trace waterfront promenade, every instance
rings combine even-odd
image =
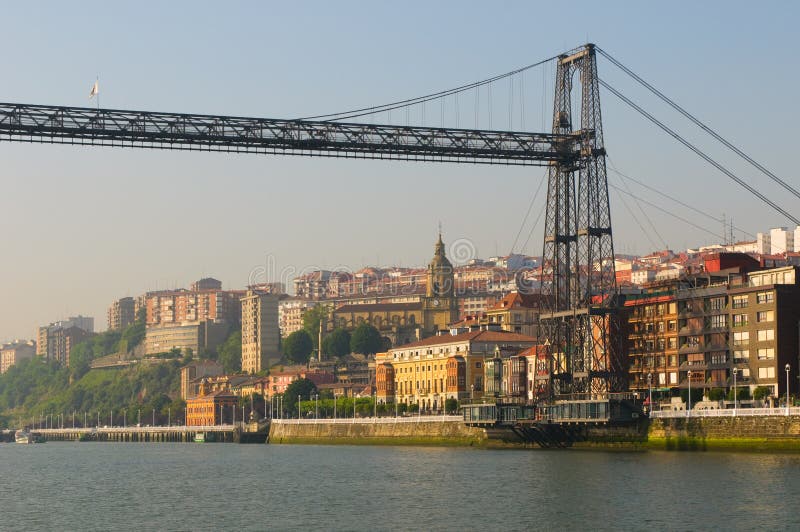
[[[724,417],[762,417],[785,416],[800,416],[800,407],[777,407],[773,408],[749,408],[707,409],[681,410],[671,410],[653,411],[648,415],[652,418],[682,418],[686,417],[699,418]]]

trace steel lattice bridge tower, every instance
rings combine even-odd
[[[558,57],[554,100],[553,133],[580,138],[580,148],[573,161],[561,159],[549,167],[542,274],[543,310],[539,319],[550,351],[550,367],[539,376],[539,391],[552,398],[563,397],[594,399],[625,390],[626,378],[622,362],[611,222],[600,106],[596,56],[594,46],[589,44],[584,49]],[[575,131],[571,96],[576,72],[580,82],[580,127]]]
[[[541,316],[542,342],[549,345],[551,356],[546,371],[538,370],[537,385],[544,396],[553,399],[588,395],[596,399],[624,389],[625,375],[620,359],[614,263],[595,48],[591,43],[558,58],[552,133],[541,133],[345,123],[336,121],[289,120],[0,103],[0,141],[227,152],[464,163],[549,166],[543,266],[543,293],[548,296]],[[573,129],[571,97],[575,72],[581,76],[581,107],[580,128]]]

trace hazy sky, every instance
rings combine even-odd
[[[192,2],[2,2],[4,54],[0,54],[0,101],[83,106],[96,76],[100,76],[101,106],[112,108],[290,118],[379,104],[461,85],[529,64],[589,41],[598,44],[795,186],[797,104],[796,3],[740,2],[546,2]],[[106,308],[113,299],[151,289],[181,287],[202,276],[217,276],[227,288],[241,287],[274,259],[274,269],[368,265],[422,265],[431,257],[437,224],[442,221],[446,243],[469,238],[481,257],[510,251],[543,173],[542,169],[177,152],[0,143],[0,185],[2,192],[0,283],[0,340],[32,336],[36,326],[73,314],[93,315],[104,329]],[[607,150],[616,169],[705,209],[715,218],[732,217],[736,226],[751,233],[788,223],[605,92],[601,93]],[[617,252],[646,252],[665,243],[675,249],[715,242],[718,238],[644,206],[658,230],[644,233],[612,190],[612,212]],[[649,97],[601,57],[599,75],[674,126],[797,215],[800,205]],[[515,129],[550,130],[552,65],[516,79],[516,102],[512,112]],[[456,119],[454,98],[445,103],[445,126],[474,127],[474,93],[462,94]],[[631,183],[630,190],[720,235],[723,227]],[[514,250],[540,255],[542,223],[535,227],[525,249],[521,249],[545,200],[541,191]],[[508,128],[508,81],[493,88],[493,128]],[[441,105],[426,107],[426,125],[441,125]],[[486,92],[480,94],[479,127],[487,127]],[[421,123],[421,109],[409,111],[410,123]],[[633,199],[626,204],[646,224]],[[405,122],[406,114],[396,112],[391,121]],[[615,174],[609,173],[610,183],[623,186]],[[524,87],[524,115],[518,99]]]

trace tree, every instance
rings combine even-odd
[[[445,409],[446,413],[451,414],[455,414],[458,412],[459,404],[458,400],[454,398],[448,398],[445,402]]]
[[[703,388],[698,386],[699,387],[691,387],[691,404],[695,405],[703,399],[703,395],[704,391]],[[684,403],[688,403],[689,392],[688,388],[686,389],[682,389],[680,393],[682,399]]]
[[[291,416],[297,412],[297,404],[298,396],[302,400],[308,398],[317,392],[316,386],[310,379],[302,378],[294,381],[288,385],[283,395],[283,400],[284,410]]]
[[[132,350],[144,340],[145,334],[145,324],[143,320],[141,321],[137,320],[137,321],[129,325],[122,333],[120,344],[120,350],[126,352]]]
[[[328,307],[318,303],[316,306],[305,311],[303,315],[303,328],[309,335],[312,340],[313,349],[318,349],[318,342],[320,323],[322,320],[327,319],[328,313]]]
[[[757,400],[761,400],[771,395],[772,391],[770,387],[762,386],[757,386],[753,392],[753,399]]]
[[[241,360],[242,356],[241,337],[241,330],[237,329],[230,333],[219,349],[219,362],[221,363],[226,374],[236,373],[241,371]]]
[[[751,399],[749,387],[744,386],[744,387],[736,387],[736,392],[734,395],[734,390],[732,387],[728,393],[727,399],[730,401],[738,401],[747,400]]]
[[[323,338],[323,353],[327,355],[332,355],[337,357],[346,355],[350,353],[350,349],[351,335],[345,329],[337,328],[328,335]]]
[[[313,345],[312,338],[303,328],[290,334],[283,342],[283,354],[291,361],[297,363],[307,363],[310,355],[313,349]]]
[[[380,351],[382,347],[382,341],[379,331],[374,326],[363,323],[356,328],[351,337],[350,348],[353,353],[366,354],[374,354]]]
[[[92,343],[88,341],[83,341],[74,346],[70,351],[69,366],[72,375],[74,379],[79,379],[88,372],[90,368],[90,364],[94,357],[94,352]]]
[[[708,397],[710,401],[719,401],[724,399],[726,394],[724,388],[711,388],[708,393]]]

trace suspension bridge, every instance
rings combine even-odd
[[[790,194],[800,199],[800,192],[672,100],[610,54],[592,43],[485,80],[413,98],[331,114],[294,119],[277,119],[0,103],[0,141],[222,152],[499,165],[546,166],[547,182],[542,274],[541,340],[551,351],[545,366],[538,368],[535,381],[538,394],[550,404],[571,400],[596,401],[601,406],[586,405],[587,410],[609,412],[621,410],[609,403],[614,395],[626,391],[625,361],[622,353],[609,196],[600,102],[601,87],[785,218],[800,226],[800,221],[782,206],[674,130],[598,75],[597,56],[604,58]],[[515,100],[515,85],[520,103],[525,71],[547,64],[554,64],[552,131],[535,133],[513,130],[512,112],[509,106],[508,130],[491,129],[491,104],[488,128],[479,128],[477,112],[481,90],[491,99],[492,86],[503,80],[509,80],[510,102]],[[473,92],[476,112],[475,128],[364,123],[355,119],[405,111],[407,122],[410,108],[421,108],[423,117],[427,103],[452,98],[458,108],[458,96]],[[572,408],[559,409],[559,418]]]

